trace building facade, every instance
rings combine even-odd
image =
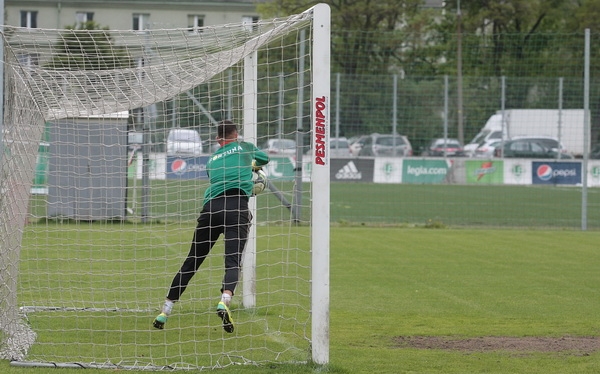
[[[213,25],[245,22],[250,23],[257,21],[256,0],[211,0],[207,1],[203,0],[5,0],[6,25],[34,28],[60,29],[88,21],[94,21],[103,27],[107,27],[113,30],[134,30],[174,28],[188,28],[192,31],[196,28]]]

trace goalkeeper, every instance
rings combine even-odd
[[[237,125],[230,121],[223,121],[217,126],[217,140],[220,147],[209,159],[206,166],[210,184],[204,195],[204,204],[198,219],[189,253],[173,279],[160,314],[153,320],[153,327],[163,329],[174,303],[178,301],[188,284],[207,256],[221,234],[224,234],[225,256],[225,270],[221,290],[221,299],[217,305],[217,314],[221,318],[224,330],[229,333],[234,332],[234,324],[229,307],[238,281],[242,254],[247,240],[252,217],[248,207],[249,198],[253,190],[252,171],[258,169],[269,162],[269,156],[251,143],[238,141]]]

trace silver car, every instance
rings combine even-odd
[[[492,158],[494,155],[495,148],[501,144],[503,140],[492,139],[494,140],[487,140],[482,142],[475,150],[473,156],[477,158]]]
[[[330,158],[347,158],[352,157],[352,153],[351,153],[348,140],[344,137],[337,138],[330,138],[329,142],[330,148],[329,152]],[[312,154],[312,149],[308,149],[308,150],[305,154],[309,155]]]
[[[264,151],[270,154],[291,155],[296,155],[296,141],[291,139],[278,138],[276,139],[270,139],[265,142],[261,148]]]
[[[338,138],[330,138],[330,157],[344,158],[352,156],[350,152],[349,144],[347,138],[343,137]]]
[[[360,146],[359,156],[373,156],[402,157],[413,156],[413,151],[412,147],[407,137],[402,135],[384,134],[373,133],[373,134],[361,137],[357,142]]]
[[[190,155],[197,156],[203,153],[203,149],[202,142],[199,134],[196,130],[179,128],[170,130],[167,139],[167,155]]]

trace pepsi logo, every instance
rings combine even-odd
[[[177,159],[172,162],[171,167],[171,171],[174,173],[179,175],[184,173],[185,172],[187,167],[187,163],[185,160],[181,159]]]
[[[553,171],[552,167],[546,164],[543,164],[538,167],[536,172],[537,176],[540,180],[547,181],[551,179],[553,175]]]

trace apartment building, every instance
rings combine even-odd
[[[192,31],[197,28],[210,25],[245,22],[250,23],[258,21],[258,14],[255,9],[256,0],[102,0],[5,0],[6,25],[34,28],[40,28],[61,29],[80,22],[93,21],[114,30],[137,30],[167,28],[188,28]]]

